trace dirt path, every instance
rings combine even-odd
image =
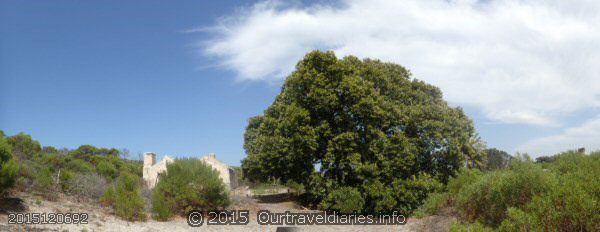
[[[261,209],[268,210],[272,212],[283,212],[287,210],[294,212],[312,212],[303,209],[297,206],[292,202],[288,201],[274,202],[261,202],[255,199],[250,198],[244,199],[242,203],[238,204],[236,207],[250,210],[250,222],[248,225],[240,226],[229,225],[225,226],[205,225],[196,228],[188,226],[187,222],[185,218],[179,217],[167,222],[161,222],[150,219],[145,222],[131,222],[125,221],[111,214],[111,210],[94,204],[83,202],[76,202],[76,200],[68,197],[62,197],[57,201],[47,201],[35,196],[25,193],[21,193],[16,196],[23,200],[24,209],[23,213],[87,213],[89,216],[88,224],[72,225],[74,224],[50,225],[20,225],[8,224],[8,217],[6,213],[0,213],[0,231],[105,231],[145,231],[149,232],[158,231],[167,231],[172,232],[183,231],[277,231],[278,226],[259,225],[256,220],[256,212]],[[347,226],[298,226],[297,231],[310,231],[329,232],[352,231],[443,231],[448,227],[441,223],[441,227],[432,227],[428,226],[427,219],[419,220],[409,219],[406,225],[387,226],[381,225],[357,226],[359,225]]]

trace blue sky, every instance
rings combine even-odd
[[[479,132],[488,145],[512,152],[528,152],[535,156],[583,146],[593,149],[600,149],[600,83],[597,78],[600,46],[598,16],[590,13],[600,5],[563,5],[558,1],[532,2],[527,5],[513,1],[494,2],[460,1],[422,3],[418,1],[381,1],[373,1],[368,7],[359,1],[296,2],[292,4],[270,1],[143,1],[2,1],[0,12],[0,128],[10,135],[23,131],[30,134],[44,145],[73,148],[83,144],[130,149],[132,153],[153,151],[161,156],[167,154],[177,157],[202,155],[212,151],[226,163],[238,165],[243,156],[243,132],[248,118],[262,113],[279,92],[282,80],[304,53],[316,48],[333,50],[340,56],[351,54],[361,57],[372,57],[405,65],[417,77],[440,87],[452,106],[462,106],[474,121]]]

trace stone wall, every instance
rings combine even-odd
[[[143,178],[144,182],[147,187],[151,189],[155,187],[155,186],[158,181],[158,175],[163,172],[167,171],[166,165],[175,161],[171,157],[165,156],[160,162],[156,163],[155,153],[146,152],[144,155]]]
[[[158,182],[158,178],[159,174],[167,170],[166,166],[170,163],[174,161],[171,157],[165,156],[160,162],[156,163],[156,155],[151,152],[145,152],[144,155],[143,178],[144,182],[147,187],[151,189],[155,187]],[[230,167],[226,164],[216,159],[216,156],[213,152],[207,155],[200,158],[198,158],[210,166],[218,172],[220,177],[223,181],[225,185],[228,189],[232,189],[237,187],[236,174],[233,168]]]

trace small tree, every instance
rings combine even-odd
[[[17,174],[19,170],[18,166],[12,157],[11,146],[7,142],[4,136],[0,136],[0,198],[6,190],[14,185]]]
[[[139,178],[135,175],[125,172],[123,172],[118,178],[115,193],[114,205],[114,209],[117,215],[127,220],[133,221],[138,220],[146,220],[146,215],[144,211],[144,201],[141,195],[140,184]]]
[[[163,175],[161,175],[158,183],[152,195],[152,207],[155,217],[160,220],[167,220],[172,214],[183,214],[195,209],[200,210],[213,210],[225,207],[230,204],[228,193],[223,182],[219,177],[218,172],[214,170],[202,161],[195,159],[178,159],[167,166],[167,172]]]
[[[115,165],[110,162],[106,161],[101,161],[97,166],[97,170],[99,174],[111,180],[115,178],[117,175],[117,170],[115,166]]]
[[[7,142],[12,146],[12,150],[16,156],[25,159],[31,159],[34,155],[38,154],[42,150],[41,146],[39,142],[35,140],[33,140],[31,136],[22,132],[16,135],[8,137]]]

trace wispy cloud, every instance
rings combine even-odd
[[[518,150],[528,152],[535,157],[542,155],[553,155],[559,152],[567,150],[571,150],[583,147],[591,151],[600,150],[600,116],[588,121],[580,126],[566,129],[560,134],[535,139],[520,146]]]
[[[296,62],[310,49],[334,50],[338,55],[355,55],[363,58],[370,57],[401,64],[410,69],[415,77],[439,86],[451,103],[479,108],[490,120],[506,123],[522,123],[544,125],[558,125],[562,116],[584,109],[600,107],[600,13],[600,1],[529,0],[480,1],[468,0],[444,1],[398,0],[345,0],[332,5],[293,6],[271,1],[263,2],[224,18],[210,29],[214,40],[204,41],[203,54],[217,59],[221,66],[235,71],[242,80],[278,80],[283,78],[293,69]]]

